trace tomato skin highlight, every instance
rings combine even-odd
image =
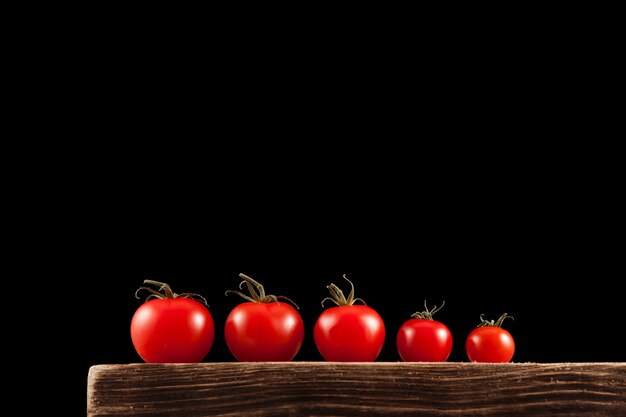
[[[170,299],[154,299],[146,302],[137,309],[132,318],[130,329],[132,343],[140,357],[147,363],[196,363],[202,361],[209,352],[214,340],[214,322],[210,313],[204,305],[194,299],[186,298],[172,298]]]
[[[414,318],[406,321],[400,328],[397,334],[396,341],[397,348],[400,356],[404,361],[411,362],[443,362],[447,360],[451,352],[453,343],[452,335],[447,326],[440,322],[432,320]]]
[[[512,360],[515,350],[515,344],[512,335],[505,329],[498,327],[492,327],[488,326],[475,328],[468,336],[466,342],[466,352],[469,359],[474,362],[481,362],[504,363]]]
[[[230,351],[238,361],[289,361],[293,359],[300,349],[304,338],[304,326],[301,316],[291,305],[280,302],[263,303],[259,302],[246,302],[238,305],[230,312],[225,324],[225,335],[226,343]]]
[[[351,362],[370,362],[376,359],[382,349],[385,338],[385,328],[383,320],[377,312],[368,306],[360,305],[348,305],[329,308],[320,314],[314,328],[314,337],[317,348],[324,359],[328,361]]]

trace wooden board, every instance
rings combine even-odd
[[[520,363],[508,364],[380,362],[368,363],[298,362],[278,363],[232,363],[96,365],[89,371],[87,400],[88,416],[169,416],[173,417],[216,416],[413,416],[508,416],[626,416],[626,363],[556,363],[552,364]]]

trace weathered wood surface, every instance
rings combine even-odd
[[[508,416],[626,416],[626,363],[559,363],[549,364],[521,363],[507,364],[379,362],[373,363],[289,362],[285,363],[225,363],[100,365],[91,367],[88,378],[88,416],[169,416],[173,417],[216,416],[413,416]]]

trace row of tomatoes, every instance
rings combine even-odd
[[[143,283],[157,286],[159,291],[148,287],[139,288],[150,293],[145,303],[138,308],[131,321],[131,339],[137,352],[144,361],[152,363],[189,363],[202,361],[210,350],[214,339],[214,322],[203,297],[191,293],[175,294],[167,284],[148,280]],[[243,280],[239,287],[247,289],[248,295],[238,290],[225,293],[239,295],[247,301],[231,310],[225,324],[225,338],[227,346],[238,361],[291,361],[298,352],[304,339],[304,326],[301,316],[292,306],[279,300],[293,302],[285,297],[265,294],[263,286],[248,276],[239,274]],[[379,314],[360,299],[354,297],[354,285],[344,276],[352,288],[347,298],[335,283],[328,286],[331,296],[321,302],[330,301],[338,306],[323,311],[314,327],[315,344],[323,358],[328,361],[370,362],[376,359],[382,349],[385,337],[385,326]],[[452,334],[446,325],[432,318],[442,306],[429,311],[425,304],[425,311],[416,313],[400,327],[395,340],[399,354],[404,361],[417,362],[421,361],[436,362],[447,361],[452,349]],[[510,362],[516,346],[510,333],[500,327],[507,316],[505,312],[497,321],[487,321],[482,318],[479,326],[470,333],[466,340],[466,353],[472,362]],[[364,305],[355,305],[360,300]]]

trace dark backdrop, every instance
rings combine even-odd
[[[81,61],[71,72],[60,65],[62,77],[40,79],[54,91],[41,108],[62,110],[63,117],[33,118],[36,127],[80,142],[56,140],[30,146],[27,159],[40,170],[19,163],[6,182],[20,190],[20,198],[7,198],[7,206],[17,204],[27,219],[6,218],[24,240],[9,245],[29,248],[20,268],[42,280],[42,286],[28,285],[53,308],[48,329],[53,335],[33,345],[65,369],[66,361],[48,355],[50,346],[69,354],[74,386],[57,397],[84,406],[87,371],[92,364],[137,362],[128,331],[132,314],[141,302],[132,296],[145,278],[169,282],[176,290],[204,294],[217,324],[216,342],[205,361],[231,361],[220,330],[229,311],[240,300],[223,294],[237,285],[240,271],[262,281],[268,291],[293,298],[300,305],[307,332],[298,360],[320,360],[310,333],[330,281],[341,285],[344,272],[355,282],[357,293],[386,320],[387,339],[379,360],[398,361],[393,339],[399,326],[428,299],[429,305],[447,303],[436,317],[451,328],[455,342],[450,360],[465,360],[462,343],[482,312],[492,319],[507,311],[516,319],[505,324],[517,341],[516,361],[625,361],[626,346],[618,338],[623,327],[622,296],[614,284],[624,279],[623,152],[610,142],[622,125],[615,106],[603,96],[615,90],[610,65],[598,57],[598,41],[583,50],[585,42],[539,42],[529,47],[526,31],[521,42],[489,33],[482,39],[454,36],[443,48],[429,37],[414,66],[405,61],[416,54],[392,48],[395,42],[360,42],[330,55],[326,48],[312,55],[309,46],[285,49],[283,35],[277,41],[248,37],[235,48],[220,38],[210,46],[184,50],[191,37],[148,41],[143,30],[139,44],[126,36],[111,46],[111,30],[97,28],[98,42],[69,30],[69,40],[51,48],[53,55],[65,44],[67,56]],[[87,39],[87,47],[75,48],[78,38]],[[58,102],[60,97],[72,103],[68,110]],[[19,184],[31,174],[33,183]],[[43,252],[34,256],[31,245]]]
[[[77,299],[86,325],[78,321],[74,311],[62,318],[63,327],[78,340],[69,350],[77,367],[72,375],[76,404],[84,404],[88,368],[95,364],[141,362],[130,342],[129,323],[140,302],[133,295],[145,278],[169,283],[176,292],[195,292],[206,297],[216,324],[216,338],[206,362],[234,361],[223,341],[223,324],[230,310],[242,300],[223,293],[238,286],[240,271],[263,283],[268,293],[287,296],[299,304],[306,331],[303,346],[295,360],[320,361],[311,333],[316,319],[323,310],[319,302],[328,295],[326,284],[335,283],[347,291],[341,276],[345,273],[355,283],[356,293],[383,316],[388,334],[379,361],[399,361],[394,337],[401,324],[427,300],[430,307],[446,302],[446,307],[435,317],[449,326],[455,339],[450,361],[466,361],[463,343],[483,312],[491,320],[505,312],[515,317],[504,324],[516,340],[515,362],[626,361],[626,344],[621,337],[623,296],[615,285],[624,278],[622,206],[610,174],[590,177],[562,166],[554,173],[548,163],[541,172],[524,160],[508,168],[506,161],[485,171],[478,166],[448,174],[444,168],[423,168],[414,159],[381,167],[347,153],[353,164],[344,170],[341,156],[303,166],[300,159],[277,168],[261,163],[252,168],[231,154],[232,168],[216,168],[221,155],[209,155],[209,160],[197,161],[172,179],[171,172],[159,165],[144,168],[143,174],[111,180],[107,175],[83,188],[99,190],[83,194],[65,218],[71,218],[71,234],[60,221],[48,246],[57,247],[56,236],[66,236],[72,243],[55,260],[58,276],[76,277],[80,284]],[[236,182],[228,174],[241,170]]]
[[[337,226],[316,222],[278,228],[275,221],[262,222],[258,217],[241,221],[231,234],[194,226],[182,219],[177,229],[153,228],[97,229],[107,244],[95,244],[81,251],[80,274],[85,285],[84,313],[89,325],[80,333],[83,345],[80,371],[76,375],[83,400],[88,367],[95,364],[141,362],[129,338],[129,324],[134,311],[143,302],[134,298],[135,291],[147,278],[170,283],[174,291],[199,293],[206,297],[216,324],[215,342],[205,362],[233,361],[223,339],[223,324],[230,310],[243,300],[223,293],[228,289],[235,289],[239,283],[238,273],[244,272],[263,283],[268,293],[287,296],[299,304],[306,331],[303,347],[294,360],[309,361],[321,360],[312,337],[312,329],[316,319],[323,310],[319,302],[328,295],[326,284],[336,283],[347,293],[348,289],[341,277],[344,272],[355,284],[356,294],[380,313],[386,324],[387,336],[379,361],[400,361],[395,346],[395,335],[400,325],[427,300],[430,307],[446,302],[445,308],[434,317],[449,326],[455,339],[450,361],[467,361],[464,349],[465,337],[478,323],[481,312],[490,320],[505,312],[515,317],[504,324],[516,340],[515,362],[626,361],[626,344],[620,337],[621,321],[621,294],[612,288],[618,251],[592,234],[552,224],[548,233],[546,223],[510,222],[482,215],[471,221],[440,218],[433,223],[426,217],[415,223],[396,222],[391,216],[382,227],[372,225],[368,218],[335,218]],[[157,220],[148,215],[139,224],[143,225]]]

